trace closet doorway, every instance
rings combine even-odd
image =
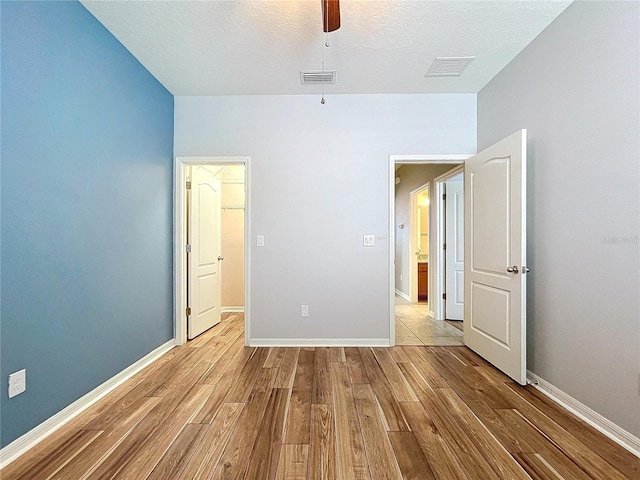
[[[174,266],[175,338],[178,345],[182,344],[216,324],[218,318],[226,313],[244,313],[245,322],[245,344],[249,338],[250,324],[249,292],[250,288],[249,274],[250,197],[249,190],[250,174],[249,157],[177,157],[175,166],[174,225]],[[199,186],[196,172],[208,172],[205,184]],[[208,316],[215,316],[214,321],[201,322],[193,321]],[[208,241],[219,236],[219,243]],[[198,278],[198,270],[201,266],[202,279]],[[199,211],[198,218],[194,218],[195,209]]]

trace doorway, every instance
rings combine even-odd
[[[177,346],[187,342],[189,289],[187,270],[189,258],[188,249],[189,232],[187,227],[188,221],[187,204],[187,180],[192,168],[206,166],[221,184],[220,214],[222,236],[221,269],[229,274],[223,276],[220,306],[221,313],[244,311],[245,335],[245,345],[248,341],[250,329],[250,291],[249,262],[250,250],[248,240],[250,236],[250,159],[246,157],[177,157],[174,170],[174,333]]]
[[[428,276],[430,212],[430,181],[409,194],[411,206],[410,231],[410,242],[408,256],[410,260],[410,295],[411,303],[428,303]]]
[[[448,328],[455,329],[447,324],[444,328],[443,306],[439,300],[445,288],[442,284],[444,260],[439,254],[438,239],[436,233],[440,233],[438,226],[442,221],[444,212],[436,199],[439,188],[435,180],[456,168],[462,169],[462,163],[471,155],[405,156],[391,155],[389,164],[390,210],[390,272],[396,272],[390,276],[390,330],[391,344],[396,345],[396,309],[400,312],[398,326],[401,331],[397,336],[414,334],[419,338],[431,341],[436,344],[445,337],[438,339],[434,333]],[[428,219],[423,222],[409,222],[409,213],[396,217],[396,194],[402,195],[402,188],[413,195],[414,219],[419,207],[421,214],[423,209],[430,211]],[[430,179],[403,181],[402,167],[430,167]],[[426,281],[426,298],[429,303],[418,303],[418,280],[421,273]],[[410,324],[418,318],[434,323],[420,327]],[[420,232],[417,223],[427,223],[429,227],[426,232]],[[428,196],[422,199],[422,205],[418,205],[420,192],[427,192]],[[423,263],[424,272],[419,272],[419,263]],[[422,240],[425,248],[419,248]],[[410,267],[414,262],[415,268]],[[399,204],[399,209],[404,208]]]
[[[470,348],[522,385],[526,383],[526,275],[530,270],[526,258],[526,175],[527,131],[522,129],[475,154],[458,159],[464,169],[464,314],[464,345]],[[394,186],[401,182],[396,182],[396,163],[404,163],[403,156],[389,156],[389,237],[391,248],[389,252],[389,272],[395,271],[396,259],[396,191]],[[395,316],[395,275],[389,274],[389,291],[390,345],[396,345]],[[440,163],[442,158],[412,156],[406,160],[415,163]],[[435,257],[438,278],[442,278],[441,254]],[[441,316],[441,302],[436,302],[436,308]],[[440,215],[438,226],[443,221]],[[436,288],[443,282],[436,282]]]

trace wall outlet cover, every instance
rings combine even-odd
[[[8,397],[12,398],[22,393],[26,390],[26,369],[21,370],[9,375],[8,382]]]
[[[375,235],[367,234],[363,236],[363,244],[365,247],[370,246],[375,246]]]

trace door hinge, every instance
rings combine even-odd
[[[187,253],[191,253],[191,246],[192,245],[188,244],[186,246],[186,251]]]
[[[446,293],[443,293],[442,295],[442,299],[445,300],[446,300]]]
[[[191,309],[192,308],[188,307],[186,309],[186,315],[189,316],[191,315]]]
[[[442,200],[445,201],[446,199],[446,194],[442,194]]]
[[[191,185],[192,185],[191,181],[187,181],[186,184],[186,188],[187,190],[191,189]]]
[[[446,250],[446,243],[443,243],[443,250]]]

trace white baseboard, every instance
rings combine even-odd
[[[245,309],[244,306],[230,306],[226,307],[222,307],[220,311],[222,312],[220,313],[244,313]]]
[[[532,372],[527,371],[527,378],[535,388],[556,402],[617,443],[635,455],[640,457],[640,439],[612,422],[598,413]]]
[[[12,462],[31,448],[64,425],[141,370],[170,350],[176,345],[173,339],[155,349],[133,364],[123,370],[108,380],[29,431],[0,450],[0,469]]]
[[[396,288],[395,290],[395,294],[410,303],[411,303],[411,299],[410,296],[405,293],[401,291]]]
[[[388,338],[375,338],[359,339],[355,338],[341,339],[288,339],[266,338],[251,338],[249,341],[249,346],[256,347],[389,347],[390,343]]]

